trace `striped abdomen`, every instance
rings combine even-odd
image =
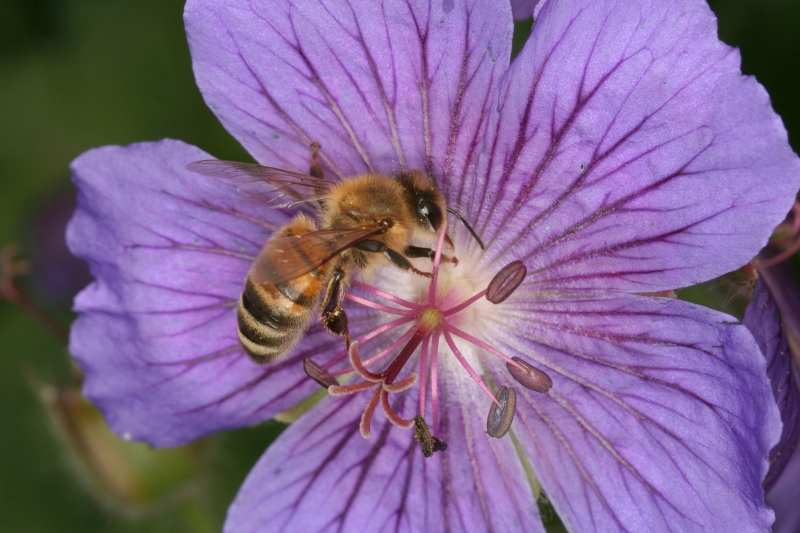
[[[267,363],[277,358],[293,347],[303,334],[312,318],[314,309],[321,293],[324,289],[325,276],[322,268],[286,282],[275,285],[253,283],[248,275],[240,300],[237,311],[239,339],[246,352],[258,363]]]

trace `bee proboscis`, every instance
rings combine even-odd
[[[238,333],[242,346],[252,359],[259,363],[268,363],[288,352],[299,340],[309,325],[317,308],[322,325],[332,334],[343,336],[349,346],[348,321],[342,303],[348,280],[357,272],[364,272],[383,262],[422,276],[431,276],[412,265],[408,258],[434,258],[434,252],[431,248],[412,245],[412,241],[433,242],[447,212],[453,213],[463,222],[482,247],[481,241],[466,221],[457,213],[446,206],[444,198],[433,178],[418,170],[402,172],[392,177],[378,173],[359,174],[339,181],[325,181],[318,159],[319,144],[312,143],[312,162],[308,175],[255,164],[218,160],[197,161],[186,166],[191,171],[237,183],[239,194],[249,202],[276,208],[290,208],[305,204],[316,206],[317,221],[304,214],[299,214],[272,235],[259,253],[250,269],[237,307]]]

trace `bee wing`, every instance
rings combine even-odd
[[[291,236],[271,238],[260,253],[250,271],[250,278],[255,283],[279,284],[304,275],[324,264],[338,254],[371,237],[383,233],[385,229],[374,225],[369,225],[345,228],[328,228]]]
[[[257,164],[218,160],[204,160],[187,164],[187,169],[200,174],[232,182],[238,186],[238,193],[246,202],[265,205],[275,208],[289,208],[300,204],[324,199],[331,186],[330,182],[307,175],[276,168],[262,166]]]

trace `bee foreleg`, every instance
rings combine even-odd
[[[323,325],[327,330],[336,335],[343,336],[349,349],[350,341],[347,316],[341,304],[344,294],[343,282],[344,277],[344,273],[341,269],[337,269],[328,285],[325,296],[321,306],[320,315],[320,319]]]
[[[428,258],[434,260],[435,252],[433,249],[408,245],[403,251],[403,256],[410,258]],[[445,261],[451,262],[455,265],[458,265],[458,258],[453,257],[442,254],[442,260]]]
[[[382,252],[395,266],[405,271],[410,271],[414,273],[425,277],[432,278],[431,273],[421,271],[414,267],[403,255],[391,249],[386,247],[385,243],[373,240],[365,240],[356,244],[354,248],[364,251],[374,253]],[[433,250],[416,247],[406,247],[405,251],[411,248],[418,251],[422,255],[411,255],[408,257],[428,257],[433,258],[434,254]],[[452,258],[447,257],[446,260],[452,260]]]
[[[401,254],[391,249],[384,249],[384,255],[397,267],[405,271],[410,271],[414,273],[428,278],[432,278],[433,274],[428,272],[424,272],[417,269]]]

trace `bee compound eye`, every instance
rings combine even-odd
[[[441,209],[434,203],[421,197],[418,202],[417,209],[418,214],[420,217],[428,222],[434,231],[438,231],[441,226],[443,217]]]

